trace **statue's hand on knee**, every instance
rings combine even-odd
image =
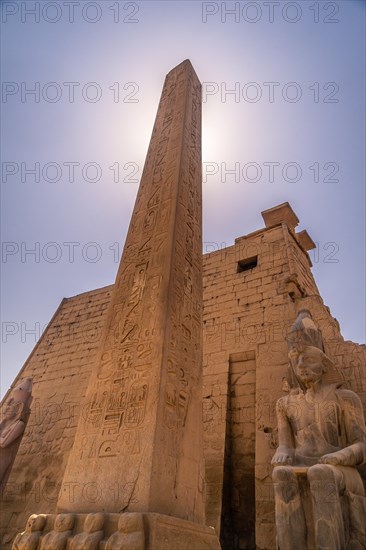
[[[336,453],[331,453],[324,455],[319,459],[319,463],[322,464],[337,465],[341,464],[341,457],[340,457],[338,452],[334,452]]]
[[[327,454],[320,457],[319,462],[321,464],[339,465],[346,466],[354,466],[362,462],[362,456],[358,457],[363,453],[358,452],[357,444],[345,448],[339,451]]]
[[[294,453],[293,449],[283,446],[279,446],[275,454],[272,459],[271,463],[276,466],[277,465],[292,465],[293,463],[293,459]]]

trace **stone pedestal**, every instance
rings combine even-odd
[[[13,550],[130,550],[220,550],[220,546],[213,528],[161,514],[148,513],[98,514],[84,514],[40,515],[32,517],[33,524],[38,528],[43,525],[43,529],[31,532],[25,532],[17,536],[13,545]],[[74,529],[60,532],[60,517],[62,515],[65,527],[69,527],[71,521]]]

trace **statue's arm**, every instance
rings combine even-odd
[[[272,459],[272,464],[277,465],[293,464],[294,450],[292,429],[291,427],[286,412],[286,406],[287,398],[283,397],[278,400],[276,406],[276,412],[278,428],[278,433],[279,445]]]
[[[3,448],[7,447],[21,435],[22,435],[25,429],[25,423],[22,421],[18,421],[13,427],[11,430],[7,431],[6,435],[4,436],[0,436],[0,447]]]
[[[12,546],[12,550],[17,550],[19,549],[19,545],[17,544],[21,541],[22,535],[25,533],[18,533],[15,538]]]
[[[355,393],[349,390],[337,390],[337,396],[342,409],[342,413],[344,421],[344,426],[348,445],[339,451],[322,456],[319,462],[327,464],[350,466],[354,466],[362,464],[366,462],[366,429],[362,406],[360,399]]]

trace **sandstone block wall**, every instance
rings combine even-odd
[[[28,377],[33,377],[33,399],[29,421],[23,438],[1,503],[0,546],[5,549],[11,547],[10,542],[16,533],[24,529],[28,517],[33,513],[55,513],[57,497],[69,454],[74,438],[83,398],[91,370],[92,359],[97,348],[112,287],[106,287],[63,300],[35,348],[19,374],[16,380]]]

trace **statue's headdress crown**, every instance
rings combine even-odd
[[[288,335],[286,339],[290,351],[295,349],[299,351],[306,346],[310,346],[315,347],[324,352],[324,346],[321,332],[316,326],[308,309],[301,309],[291,327]]]
[[[290,363],[292,369],[292,373],[295,378],[294,369],[298,356],[307,348],[317,348],[322,357],[322,361],[326,369],[323,376],[323,382],[326,384],[334,384],[341,385],[344,381],[343,377],[335,367],[333,361],[324,353],[324,344],[322,334],[314,322],[311,313],[308,309],[300,309],[295,320],[291,327],[286,339],[288,347]]]
[[[25,405],[29,405],[32,397],[31,393],[32,391],[32,378],[26,378],[17,386],[14,389],[11,393],[12,396],[15,401],[24,403]]]

